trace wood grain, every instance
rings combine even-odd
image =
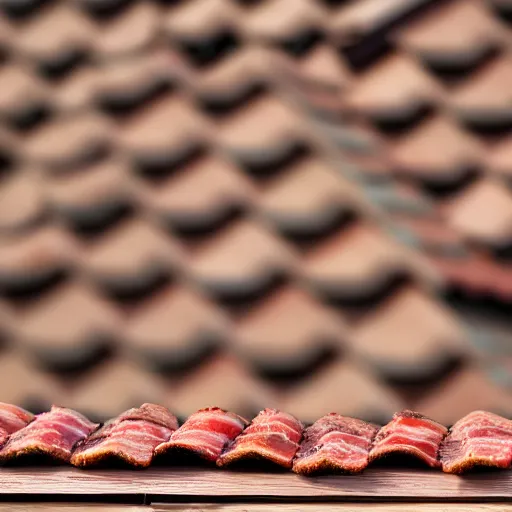
[[[512,471],[489,472],[462,477],[424,470],[371,469],[360,475],[306,478],[290,473],[250,473],[203,469],[169,468],[154,468],[141,471],[119,470],[101,470],[87,471],[67,467],[63,468],[0,468],[0,494],[48,494],[97,496],[102,494],[117,495],[143,495],[149,503],[156,501],[171,501],[176,498],[191,502],[198,500],[193,497],[201,497],[200,501],[237,501],[278,498],[292,502],[300,498],[312,500],[348,501],[353,500],[421,501],[430,500],[447,501],[507,501],[512,499]]]
[[[239,504],[235,505],[209,504],[153,504],[151,509],[155,512],[198,512],[273,512],[277,509],[281,512],[316,512],[320,510],[324,511],[341,512],[455,512],[502,512],[512,510],[512,505],[503,503],[499,504],[479,504],[475,503],[463,504],[445,504],[435,503],[427,504],[423,503],[399,504],[280,504],[277,508],[275,504]]]

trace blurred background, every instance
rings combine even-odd
[[[282,408],[309,423],[330,410],[381,422],[403,407],[413,408],[449,425],[470,410],[481,408],[512,416],[512,0],[0,0],[0,399],[40,411],[54,403],[70,406],[100,421],[147,400],[164,404],[182,418],[203,406],[216,405],[250,416],[265,406]]]

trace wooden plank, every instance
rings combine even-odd
[[[153,468],[141,471],[119,470],[98,470],[86,471],[67,467],[55,468],[0,468],[0,494],[46,494],[91,496],[104,495],[138,495],[147,497],[145,502],[186,500],[193,502],[193,497],[201,497],[200,501],[237,501],[278,498],[292,502],[299,498],[313,500],[348,501],[352,500],[423,501],[428,500],[451,501],[507,501],[512,499],[512,471],[478,473],[462,477],[424,470],[370,469],[360,475],[348,476],[330,476],[310,478],[300,477],[292,473],[255,473],[224,471],[215,469]]]
[[[228,504],[153,504],[151,509],[155,512],[275,512],[276,508],[280,512],[316,512],[320,510],[336,512],[449,512],[504,512],[512,510],[512,505],[503,503],[499,504],[483,504],[473,503],[459,504],[433,503],[427,504],[423,503],[393,504],[334,504],[330,503],[320,504],[277,504],[255,504],[247,503],[234,505]]]
[[[29,512],[33,511],[38,512],[78,512],[79,510],[85,512],[153,512],[154,508],[146,506],[119,505],[99,504],[69,503],[0,503],[0,512]]]

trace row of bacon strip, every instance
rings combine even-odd
[[[42,457],[84,468],[108,464],[117,460],[134,467],[147,467],[156,459],[170,463],[189,457],[210,462],[220,467],[230,466],[236,463],[261,460],[287,468],[304,475],[338,472],[356,473],[363,470],[374,460],[395,454],[415,457],[431,467],[450,473],[461,473],[476,466],[508,468],[512,465],[512,421],[488,412],[476,411],[465,416],[450,429],[420,414],[409,411],[398,412],[389,423],[382,427],[334,413],[326,415],[307,428],[290,414],[272,409],[264,409],[250,423],[242,417],[218,408],[203,409],[190,416],[181,427],[173,414],[161,405],[147,404],[131,409],[102,425],[95,424],[76,411],[55,406],[49,411],[36,416],[14,405],[0,403],[0,462],[5,464],[32,456]]]

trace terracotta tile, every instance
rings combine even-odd
[[[341,57],[331,45],[327,44],[318,44],[309,52],[297,62],[297,75],[300,79],[320,85],[338,87],[346,87],[350,82],[351,74],[346,64]]]
[[[6,300],[0,299],[0,341],[3,342],[10,336],[12,335],[13,327],[17,321],[17,316],[14,310],[10,306]]]
[[[168,50],[155,49],[154,51],[146,50],[143,54],[130,56],[130,58],[114,59],[98,68],[98,74],[96,88],[96,99],[101,107],[118,106],[137,107],[166,85],[178,80],[184,70],[183,64],[176,54]]]
[[[208,362],[182,380],[179,386],[172,389],[169,398],[169,405],[179,417],[186,417],[200,409],[211,406],[216,406],[236,413],[244,417],[253,417],[257,412],[265,407],[275,407],[276,401],[273,390],[269,388],[267,384],[257,378],[238,360],[229,356],[221,356]]]
[[[40,127],[34,132],[29,134],[23,141],[23,148],[27,157],[32,160],[48,166],[62,168],[75,166],[87,159],[93,154],[109,145],[108,125],[104,119],[93,114],[85,114],[76,116],[56,118]]]
[[[306,257],[304,267],[305,276],[312,284],[324,293],[341,298],[362,298],[376,293],[387,286],[390,280],[399,275],[406,274],[416,276],[422,272],[411,254],[407,252],[406,248],[401,246],[375,228],[358,223],[354,226],[342,231],[311,251]]]
[[[344,360],[335,362],[294,387],[282,400],[280,404],[281,408],[292,414],[307,423],[312,423],[322,416],[333,411],[343,415],[374,421],[384,421],[392,416],[394,412],[404,407],[397,395],[382,382],[377,379],[368,369],[351,360]]]
[[[339,351],[348,335],[347,328],[341,316],[325,307],[306,292],[293,286],[286,286],[252,310],[239,321],[235,333],[237,350],[259,367],[271,371],[283,371],[305,368],[317,361],[328,351]]]
[[[231,29],[238,29],[239,20],[242,14],[236,3],[223,0],[199,0],[192,2],[186,2],[180,3],[175,7],[171,7],[167,12],[163,20],[163,27],[169,36],[186,39],[207,36],[222,30]]]
[[[423,291],[411,287],[396,293],[363,318],[358,327],[354,329],[354,350],[386,376],[413,379],[423,376],[427,377],[443,368],[451,360],[465,355],[470,352],[470,347],[466,342],[465,333],[459,320],[434,297],[428,295]]]
[[[75,173],[52,175],[45,178],[44,185],[45,196],[53,208],[67,220],[80,225],[89,223],[93,220],[102,220],[106,223],[118,211],[130,202],[132,196],[127,166],[122,160],[110,159],[92,165]]]
[[[195,110],[191,102],[176,94],[173,94],[154,102],[142,111],[135,114],[120,127],[118,135],[119,142],[124,149],[138,158],[150,157],[154,155],[167,155],[173,152],[180,151],[186,146],[204,141],[206,137],[207,120]],[[171,124],[168,119],[174,120]]]
[[[158,32],[160,20],[159,12],[157,8],[153,3],[143,2],[135,2],[133,6],[125,10],[119,15],[107,23],[99,24],[96,28],[96,34],[92,42],[96,51],[104,57],[110,57],[133,53],[147,46],[155,39]]]
[[[349,3],[346,7],[342,6],[337,12],[330,17],[330,27],[334,34],[339,36],[343,41],[349,41],[360,40],[383,27],[398,19],[411,10],[420,5],[425,3],[425,0],[389,0],[385,2],[378,0],[359,0],[361,1]]]
[[[264,95],[252,101],[243,108],[238,109],[235,113],[226,120],[221,121],[216,128],[217,137],[221,144],[238,155],[263,155],[267,153],[277,153],[297,142],[309,141],[311,137],[310,128],[300,114],[276,95]],[[268,123],[270,118],[273,123]]]
[[[450,102],[457,113],[465,120],[470,123],[495,122],[508,122],[512,117],[511,97],[512,93],[508,86],[512,81],[512,55],[507,53],[497,58],[467,81],[453,91]]]
[[[98,68],[91,66],[84,66],[75,70],[56,84],[53,84],[51,101],[54,108],[59,111],[69,112],[91,107],[95,97],[101,72]]]
[[[499,141],[496,145],[492,146],[489,150],[487,160],[487,164],[490,170],[503,176],[507,179],[512,179],[512,136],[508,136]]]
[[[45,85],[35,74],[30,72],[30,70],[18,63],[11,63],[0,67],[0,80],[3,85],[0,91],[0,112],[4,115],[8,116],[24,110],[28,107],[35,105],[39,106],[48,102],[49,90]]]
[[[57,274],[65,270],[73,267],[77,256],[77,247],[65,232],[56,227],[44,227],[28,234],[22,235],[2,241],[0,248],[0,287],[12,292],[36,288],[49,281]]]
[[[191,287],[179,286],[168,289],[146,301],[130,315],[124,334],[128,344],[137,354],[149,362],[154,367],[173,367],[186,366],[225,342],[230,337],[229,323],[223,312],[205,297]]]
[[[70,282],[42,297],[20,315],[20,321],[16,328],[17,334],[24,346],[29,347],[33,355],[46,365],[59,368],[72,368],[94,360],[118,335],[120,327],[120,314],[110,303],[83,284]]]
[[[145,187],[141,186],[139,190],[139,195],[142,201],[164,219],[180,227],[208,226],[217,220],[221,220],[234,209],[248,206],[255,201],[256,190],[252,183],[233,162],[217,154],[209,154],[188,166],[177,177],[171,177],[168,181]]]
[[[16,49],[30,57],[43,61],[52,61],[76,51],[82,52],[88,50],[96,35],[94,28],[84,15],[69,2],[55,4],[56,5],[42,11],[40,15],[35,17],[16,31],[15,40]]]
[[[506,31],[504,26],[500,24],[483,2],[478,0],[457,0],[441,6],[407,26],[398,35],[398,42],[405,48],[416,53],[427,62],[434,64],[459,64],[466,65],[477,62],[491,50],[503,43],[506,38]]]
[[[492,382],[489,376],[485,374],[483,370],[476,367],[468,367],[437,386],[430,392],[426,398],[415,404],[415,409],[430,417],[434,418],[443,424],[450,425],[473,410],[483,410],[494,411],[509,416],[512,412],[512,395]]]
[[[463,291],[468,297],[485,298],[492,297],[501,301],[509,302],[512,297],[512,275],[508,266],[492,260],[490,258],[478,256],[474,254],[460,257],[444,257],[436,255],[430,255],[430,260],[438,269],[443,276],[447,283],[459,290]]]
[[[347,180],[341,179],[336,169],[318,157],[312,157],[302,160],[287,172],[280,174],[263,192],[259,203],[262,210],[267,216],[281,228],[288,231],[301,232],[317,231],[323,227],[328,227],[333,224],[340,212],[352,212],[364,209],[363,201],[360,192]]]
[[[108,289],[114,290],[141,286],[144,288],[162,275],[170,272],[172,268],[179,264],[184,256],[183,251],[179,243],[162,230],[141,219],[129,219],[105,234],[97,241],[85,247],[82,256],[83,267],[90,275]]]
[[[354,79],[345,99],[346,105],[351,109],[379,118],[401,118],[413,115],[424,106],[435,104],[441,99],[442,91],[438,83],[416,62],[405,54],[395,53],[382,60],[373,66],[357,79]]]
[[[503,183],[489,179],[482,179],[465,189],[446,209],[447,218],[451,226],[459,231],[467,238],[485,244],[494,245],[509,244],[512,240],[512,194]]]
[[[468,168],[472,168],[480,163],[484,157],[483,148],[479,140],[454,122],[443,116],[435,116],[421,124],[394,144],[391,148],[391,160],[400,173],[417,176],[428,180],[443,181],[459,179],[467,173]]]
[[[88,372],[72,386],[65,400],[65,405],[86,414],[90,418],[105,421],[132,407],[138,407],[142,403],[163,403],[163,384],[156,376],[145,370],[137,363],[119,357],[112,360],[107,361]]]
[[[238,50],[213,66],[196,70],[189,78],[188,87],[205,97],[240,97],[254,84],[266,82],[272,79],[270,68],[275,62],[278,54],[270,49],[248,44]]]
[[[248,15],[244,17],[243,28],[250,38],[276,39],[280,39],[313,29],[324,28],[327,18],[327,14],[319,2],[312,2],[309,0],[272,0],[262,3],[249,11]]]
[[[0,182],[0,231],[14,231],[23,229],[32,225],[43,218],[46,211],[46,206],[42,192],[41,183],[41,178],[37,171],[33,169],[24,169],[17,172],[5,180]]]
[[[30,361],[17,352],[10,351],[2,353],[0,360],[0,401],[26,407],[31,408],[33,404],[37,404],[47,408],[53,403],[58,403],[62,400],[63,394],[63,390],[59,385],[56,379],[32,365]]]
[[[210,241],[193,256],[191,263],[191,269],[194,276],[199,282],[215,293],[242,294],[265,288],[276,275],[289,272],[295,263],[295,255],[290,247],[282,240],[263,226],[253,221],[245,220],[230,226]]]

